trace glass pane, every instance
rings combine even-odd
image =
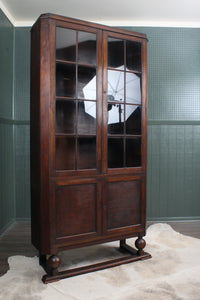
[[[57,99],[56,106],[56,133],[75,133],[76,123],[76,105],[74,101],[58,101]]]
[[[133,73],[126,72],[126,102],[129,103],[137,104],[141,104],[141,91],[140,76]]]
[[[93,137],[89,138],[78,138],[78,169],[89,169],[96,168],[96,137]]]
[[[76,31],[59,27],[57,27],[56,30],[56,58],[59,59],[71,61],[75,61],[76,59]]]
[[[127,139],[126,142],[126,166],[129,167],[137,167],[141,166],[141,138],[136,138],[132,139]]]
[[[130,41],[126,41],[126,65],[128,69],[137,71],[141,71],[141,43],[137,42]]]
[[[78,69],[78,98],[84,98],[90,100],[96,100],[96,68],[90,67],[79,66]]]
[[[122,104],[114,104],[108,103],[108,133],[113,134],[122,134],[124,131],[124,105]]]
[[[78,35],[78,61],[82,63],[84,63],[96,65],[96,34],[89,33],[85,32],[79,32]]]
[[[78,105],[78,134],[96,134],[96,102],[88,101],[80,101]]]
[[[124,166],[123,159],[124,148],[123,139],[121,138],[108,138],[108,168],[121,168]]]
[[[132,135],[139,134],[140,136],[141,132],[141,107],[139,106],[131,105],[127,105],[125,106],[126,112],[126,134],[134,134]]]
[[[56,66],[56,96],[75,97],[76,93],[76,70],[75,65],[71,64],[63,64],[57,63]]]
[[[75,138],[57,137],[56,140],[56,169],[59,170],[71,170],[75,169]]]
[[[121,66],[124,65],[124,41],[122,40],[111,38],[109,38],[108,41],[108,67],[111,67],[116,68]]]
[[[118,71],[108,70],[108,92],[107,90],[108,96],[108,100],[111,101],[124,101],[124,72]],[[120,70],[120,68],[117,69]]]

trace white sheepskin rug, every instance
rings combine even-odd
[[[37,257],[30,258],[21,256],[14,256],[9,258],[9,263],[10,269],[4,276],[0,277],[0,299],[5,300],[97,300],[110,300],[177,300],[181,299],[194,300],[200,300],[200,239],[193,238],[177,233],[168,224],[154,224],[148,228],[145,239],[147,243],[145,251],[153,255],[151,259],[127,264],[117,267],[78,276],[62,280],[52,283],[46,285],[42,283],[41,278],[45,272],[39,265]],[[98,261],[98,257],[104,253],[107,260],[113,255],[113,251],[120,244],[117,242],[72,251],[67,251],[60,254],[65,265],[70,266],[72,261],[75,266],[80,265],[80,253],[82,253],[82,261],[89,263],[93,263]],[[134,239],[128,239],[127,244],[134,246]]]

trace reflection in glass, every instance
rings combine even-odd
[[[90,100],[96,100],[96,68],[91,67],[79,66],[78,69],[78,98],[84,98]]]
[[[121,67],[116,70],[118,71],[108,70],[108,99],[115,101],[124,101],[124,75],[125,73],[119,70],[124,70],[124,66],[121,66]]]
[[[76,123],[76,105],[74,101],[58,101],[57,99],[56,104],[56,133],[75,133]]]
[[[141,134],[141,106],[130,105],[126,105],[125,107],[126,111],[126,116],[128,111],[129,111],[129,116],[126,121],[126,134],[139,135]]]
[[[131,139],[126,139],[126,167],[137,167],[141,166],[141,138],[135,138]]]
[[[141,43],[133,41],[126,41],[126,64],[128,69],[137,71],[141,71]]]
[[[88,138],[78,138],[78,169],[89,169],[96,168],[96,137],[92,137]]]
[[[109,38],[108,41],[108,67],[111,67],[116,68],[122,65],[124,65],[124,41],[122,40],[111,38]]]
[[[76,31],[59,27],[57,27],[56,30],[56,58],[59,59],[71,61],[75,61],[76,59]]]
[[[63,64],[57,63],[56,66],[56,96],[75,97],[76,91],[76,70],[75,65],[71,64]]]
[[[124,105],[119,103],[120,104],[116,104],[108,103],[108,133],[114,134],[118,134],[123,133],[124,123]]]
[[[137,75],[133,73],[126,72],[126,103],[141,104],[141,91],[140,80],[140,76]]]
[[[91,64],[96,65],[96,34],[94,34],[86,32],[80,32],[82,31],[78,32],[78,61],[82,63]]]
[[[80,101],[78,104],[78,134],[96,134],[96,102],[88,101]]]
[[[108,138],[108,168],[122,168],[124,164],[123,161],[123,156],[124,150],[123,139],[121,138]]]
[[[56,169],[59,170],[74,170],[75,168],[75,138],[57,137],[56,140]]]

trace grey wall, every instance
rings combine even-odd
[[[149,93],[148,157],[148,219],[153,220],[188,219],[200,219],[200,95],[200,29],[168,28],[151,28],[125,28],[131,30],[145,32],[148,37]],[[0,47],[2,63],[1,69],[0,112],[1,153],[0,158],[1,168],[0,172],[2,189],[0,201],[0,232],[11,219],[26,220],[30,218],[30,171],[29,128],[30,86],[30,28],[14,28],[1,13],[0,36],[4,42]],[[12,98],[12,87],[14,83],[14,93]]]

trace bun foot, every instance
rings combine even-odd
[[[146,244],[145,240],[141,237],[137,237],[139,238],[135,241],[135,245],[138,250],[137,249],[137,253],[139,256],[144,254],[143,248],[144,249],[146,245]]]
[[[49,257],[47,261],[48,268],[49,268],[51,276],[52,275],[56,275],[58,272],[58,267],[59,267],[61,263],[61,259],[57,256],[55,255],[53,255]]]

